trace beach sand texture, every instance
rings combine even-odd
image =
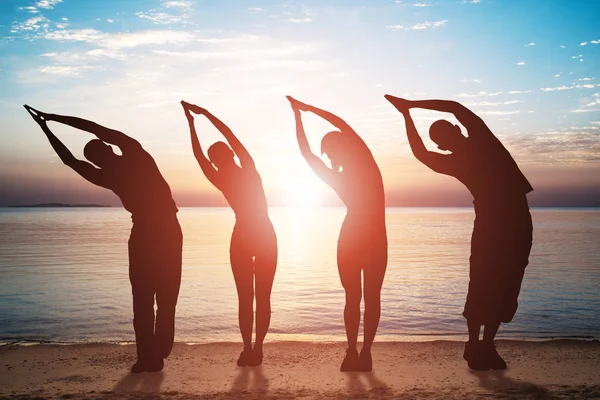
[[[0,399],[211,399],[347,399],[600,399],[600,341],[557,340],[540,342],[507,340],[497,342],[498,349],[510,365],[507,371],[471,372],[462,358],[463,343],[448,341],[416,342],[376,342],[373,349],[374,368],[372,373],[343,373],[338,370],[345,351],[344,343],[276,342],[265,344],[265,357],[263,366],[240,368],[235,363],[242,345],[236,343],[189,344],[177,343],[162,372],[131,375],[128,368],[136,361],[134,345],[102,344],[58,345],[54,344],[26,345],[13,344],[0,347]]]

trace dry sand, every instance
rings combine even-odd
[[[220,343],[196,345],[176,344],[170,357],[166,360],[164,372],[130,375],[129,368],[135,360],[134,345],[98,344],[70,345],[7,345],[0,347],[0,399],[195,399],[289,399],[293,398],[368,399],[600,399],[600,342],[556,340],[540,342],[498,341],[497,348],[510,365],[506,372],[470,372],[462,358],[463,343],[449,341],[376,343],[373,350],[374,368],[373,373],[343,373],[338,370],[345,351],[344,343],[279,342],[265,344],[265,358],[262,367],[239,368],[235,363],[242,345],[231,343]]]

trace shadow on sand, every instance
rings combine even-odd
[[[113,392],[139,392],[156,394],[160,392],[161,386],[165,376],[164,371],[154,373],[147,373],[135,374],[129,373],[122,378],[114,387]]]
[[[382,381],[378,379],[374,372],[350,372],[346,374],[348,379],[347,384],[347,391],[351,398],[390,398],[393,394],[391,389]]]
[[[479,380],[480,386],[500,396],[508,398],[521,397],[530,398],[538,400],[556,400],[560,399],[546,389],[542,387],[529,382],[517,381],[507,376],[503,370],[491,370],[478,372],[470,371],[471,374],[476,376]]]
[[[240,394],[250,392],[266,395],[269,387],[269,380],[264,374],[263,367],[261,366],[249,368],[245,367],[239,369],[238,374],[232,383],[230,393],[236,393]]]

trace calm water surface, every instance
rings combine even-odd
[[[123,209],[0,209],[0,340],[97,341],[133,341],[131,294],[128,278],[127,241],[131,225],[129,214]],[[422,340],[442,338],[464,338],[466,329],[461,313],[467,289],[469,245],[473,218],[472,209],[390,208],[387,212],[389,247],[389,263],[382,293],[382,313],[378,340]],[[518,338],[568,337],[600,337],[600,209],[533,209],[534,243],[521,294],[519,311],[513,322],[503,327],[499,336]],[[337,273],[336,241],[345,210],[334,208],[307,210],[274,208],[270,211],[279,239],[279,263],[272,294],[273,314],[269,340],[345,340],[342,316],[344,295]],[[237,298],[229,261],[229,242],[234,220],[232,210],[213,208],[183,208],[178,215],[184,232],[183,277],[177,312],[177,340],[193,342],[240,341],[237,323]]]

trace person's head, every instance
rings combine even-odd
[[[429,130],[430,139],[435,142],[440,150],[450,151],[454,151],[461,147],[466,139],[466,138],[461,132],[460,127],[446,120],[438,120],[433,123]]]
[[[332,167],[335,171],[339,171],[340,166],[344,168],[347,168],[349,164],[353,159],[353,154],[351,144],[343,134],[339,131],[333,131],[324,135],[321,141],[321,154],[325,154],[330,159]]]
[[[225,168],[235,165],[234,154],[233,152],[227,144],[221,141],[218,141],[209,147],[208,152],[207,150],[208,157],[212,164],[219,170]]]
[[[110,165],[115,159],[116,155],[113,150],[111,146],[98,139],[93,139],[88,142],[85,146],[83,151],[85,158],[97,166],[102,168]]]

